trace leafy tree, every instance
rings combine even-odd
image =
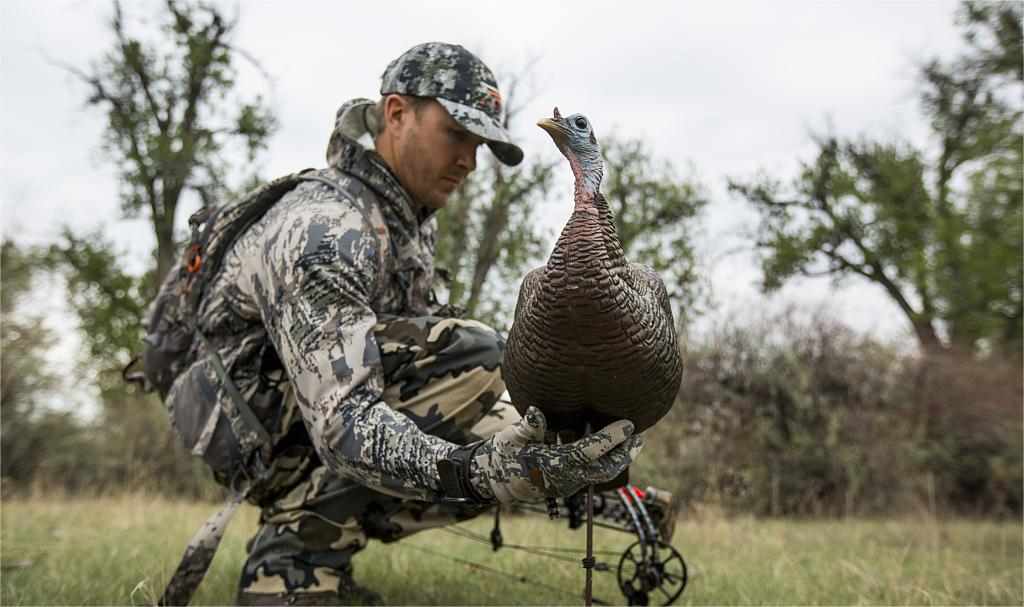
[[[217,493],[202,462],[190,457],[170,428],[166,414],[154,394],[139,394],[122,382],[121,371],[138,349],[142,319],[155,276],[152,271],[138,277],[126,272],[117,263],[124,256],[101,230],[79,236],[65,229],[60,241],[46,250],[40,261],[48,270],[60,272],[64,277],[68,295],[68,305],[78,318],[84,345],[78,371],[99,389],[101,406],[97,416],[88,423],[87,432],[71,436],[58,443],[48,441],[47,456],[39,472],[51,482],[58,480],[67,491],[132,487],[178,495],[209,496]],[[59,420],[50,419],[49,426],[56,427]]]
[[[77,314],[85,344],[82,371],[100,390],[102,408],[89,433],[94,461],[87,464],[55,453],[49,462],[56,473],[73,471],[74,477],[89,486],[143,482],[187,488],[195,486],[195,470],[168,430],[166,417],[151,397],[130,394],[119,373],[138,348],[145,305],[178,255],[174,229],[181,201],[194,194],[204,206],[230,198],[228,179],[236,167],[228,158],[244,159],[247,166],[264,146],[276,123],[262,99],[243,100],[235,91],[238,57],[251,58],[231,43],[238,19],[228,20],[211,4],[167,0],[159,18],[159,32],[134,32],[119,2],[114,2],[110,28],[114,41],[108,52],[86,70],[64,66],[89,87],[88,104],[104,110],[107,120],[103,146],[120,171],[122,213],[127,217],[144,216],[150,221],[156,241],[153,266],[140,277],[124,270],[123,257],[101,231],[79,235],[68,229],[44,256],[45,264],[65,277],[71,309]]]
[[[0,410],[2,434],[0,438],[2,477],[16,483],[23,483],[31,480],[45,447],[47,435],[40,432],[41,422],[55,417],[46,411],[44,400],[58,384],[57,377],[47,366],[46,354],[56,341],[56,336],[44,325],[41,317],[26,309],[26,298],[32,293],[39,266],[36,252],[20,247],[10,240],[5,240],[0,247],[0,273],[4,279],[0,293]],[[55,432],[49,439],[58,438]]]
[[[729,187],[752,203],[762,215],[756,244],[763,253],[763,288],[773,290],[795,276],[829,275],[836,280],[855,275],[879,285],[907,316],[922,347],[930,351],[954,347],[973,351],[982,345],[1021,352],[1024,281],[1022,274],[1022,164],[1021,85],[1024,80],[1020,5],[1015,3],[964,4],[958,16],[968,45],[962,55],[950,63],[934,60],[921,67],[922,105],[930,123],[937,149],[934,154],[902,142],[880,142],[862,138],[847,140],[830,135],[816,138],[818,157],[804,166],[790,188],[764,177],[746,182],[732,179]]]
[[[514,293],[504,287],[516,287],[530,262],[540,258],[543,241],[534,216],[536,204],[547,192],[551,182],[552,166],[541,161],[531,163],[524,167],[507,167],[489,158],[482,170],[473,173],[438,216],[437,266],[448,282],[449,302],[465,309],[468,316],[499,324],[507,322],[511,315],[510,300],[514,302]]]
[[[74,67],[66,68],[87,84],[91,92],[87,103],[104,109],[108,118],[103,146],[120,169],[122,211],[130,218],[144,213],[151,221],[156,239],[156,278],[163,277],[174,262],[176,254],[174,230],[176,214],[183,195],[191,189],[206,206],[222,197],[230,164],[227,157],[232,145],[243,144],[250,163],[276,127],[276,121],[261,99],[241,100],[233,93],[237,72],[235,58],[246,55],[231,43],[238,20],[228,20],[212,5],[166,0],[166,11],[161,14],[163,39],[152,41],[129,32],[120,3],[115,1],[110,27],[115,41],[111,49],[86,72]]]
[[[119,261],[123,256],[109,238],[100,230],[84,235],[77,235],[65,228],[60,241],[49,247],[44,259],[48,268],[63,275],[68,295],[68,304],[77,317],[84,344],[82,367],[86,375],[93,378],[105,400],[118,400],[126,394],[120,372],[139,348],[143,318],[150,293],[154,290],[154,274],[150,272],[140,277],[126,272]]]
[[[253,60],[231,43],[238,19],[228,20],[211,4],[167,0],[160,16],[160,37],[131,32],[120,2],[114,2],[110,28],[114,41],[109,51],[87,71],[65,66],[90,88],[89,104],[103,109],[108,120],[103,145],[120,172],[122,212],[129,217],[145,214],[151,222],[156,241],[155,266],[140,278],[125,270],[113,245],[100,231],[79,235],[66,228],[60,241],[51,247],[47,259],[51,268],[60,271],[67,281],[71,305],[79,318],[87,352],[89,372],[95,372],[101,389],[122,393],[116,373],[137,349],[145,303],[155,294],[156,286],[178,257],[174,229],[178,206],[190,190],[205,206],[228,198],[231,190],[225,180],[233,167],[228,158],[244,149],[242,156],[251,162],[275,127],[275,120],[260,98],[245,101],[234,94],[238,55]]]

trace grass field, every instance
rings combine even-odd
[[[817,604],[1024,605],[1021,523],[940,521],[927,517],[889,521],[764,521],[705,517],[701,520],[680,520],[674,542],[690,566],[690,583],[677,604]],[[217,506],[168,501],[143,495],[92,499],[33,499],[2,502],[0,552],[3,605],[152,604],[191,534]],[[357,580],[381,593],[389,604],[579,604],[583,575],[579,566],[506,550],[494,553],[489,549],[435,529],[393,545],[372,544],[356,559]],[[257,512],[247,507],[235,518],[194,604],[231,604],[246,539],[256,528]],[[584,534],[539,516],[505,517],[502,525],[506,542],[584,547]],[[423,553],[423,548],[474,561],[562,589],[558,592]],[[595,575],[595,596],[618,603],[623,601],[611,573]],[[597,548],[621,550],[632,540],[628,535],[602,530],[596,537]],[[468,528],[486,534],[490,529],[490,516],[467,523]]]

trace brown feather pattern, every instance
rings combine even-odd
[[[577,195],[575,210],[563,230],[546,265],[530,272],[523,281],[505,352],[503,371],[512,401],[521,412],[533,404],[545,413],[551,429],[579,434],[588,420],[595,429],[620,418],[634,421],[637,433],[651,426],[671,408],[681,383],[683,367],[667,292],[659,277],[650,268],[626,262],[608,204],[600,193],[588,196]]]

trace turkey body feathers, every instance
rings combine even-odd
[[[559,238],[546,266],[531,271],[523,281],[505,352],[503,371],[512,401],[521,412],[532,405],[541,409],[548,419],[550,429],[581,434],[587,421],[596,429],[618,419],[631,419],[638,433],[651,426],[671,408],[681,381],[683,367],[666,289],[657,274],[643,266],[625,261],[606,200],[598,192],[587,205],[578,205]]]

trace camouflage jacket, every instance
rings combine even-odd
[[[268,359],[278,354],[318,457],[331,469],[378,490],[407,498],[428,499],[440,488],[435,464],[456,446],[419,430],[414,423],[382,402],[383,374],[374,328],[380,315],[421,316],[437,310],[432,290],[435,225],[429,212],[416,212],[416,205],[376,153],[347,138],[333,140],[328,159],[330,166],[317,174],[338,184],[346,196],[324,183],[306,182],[282,198],[262,219],[244,233],[225,258],[223,270],[211,285],[200,312],[201,328],[218,350],[243,396],[252,400],[264,378]],[[217,398],[228,398],[221,390]]]

